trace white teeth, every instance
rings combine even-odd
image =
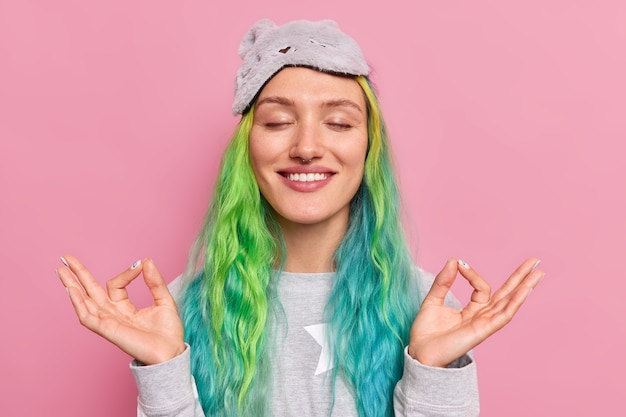
[[[290,173],[287,178],[291,181],[309,182],[316,181],[325,180],[328,176],[324,173]]]

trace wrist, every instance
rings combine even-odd
[[[135,358],[139,363],[145,366],[156,365],[167,362],[179,356],[185,352],[187,346],[183,341],[182,345],[172,345],[170,348],[157,351],[157,350],[152,351],[150,355],[145,355],[143,359],[136,357]]]
[[[409,356],[421,364],[425,366],[432,367],[447,368],[448,363],[435,356],[431,355],[425,355],[423,351],[413,346],[409,345],[407,349],[407,352]]]
[[[172,347],[172,350],[162,357],[165,360],[161,360],[161,362],[165,362],[173,359],[181,355],[186,349],[186,345],[183,341],[181,344],[178,344]]]

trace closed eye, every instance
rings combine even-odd
[[[272,130],[275,130],[284,128],[290,125],[292,123],[284,122],[269,122],[264,124],[265,127]]]
[[[327,124],[332,130],[342,131],[351,129],[353,126],[349,124],[339,123],[329,123]]]

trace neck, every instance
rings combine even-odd
[[[279,221],[286,246],[286,257],[283,269],[288,272],[314,273],[335,271],[334,255],[346,232],[348,220],[347,216],[343,219],[334,219],[334,221],[308,225]]]

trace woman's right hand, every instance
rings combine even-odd
[[[61,258],[68,267],[56,269],[57,274],[66,288],[79,320],[82,325],[113,343],[141,363],[148,365],[164,362],[180,354],[185,350],[183,325],[178,315],[176,304],[166,285],[165,281],[151,260],[138,261],[131,267],[107,282],[105,290],[79,260],[71,256]],[[155,301],[151,306],[138,310],[129,299],[126,287],[142,273],[146,285]]]

